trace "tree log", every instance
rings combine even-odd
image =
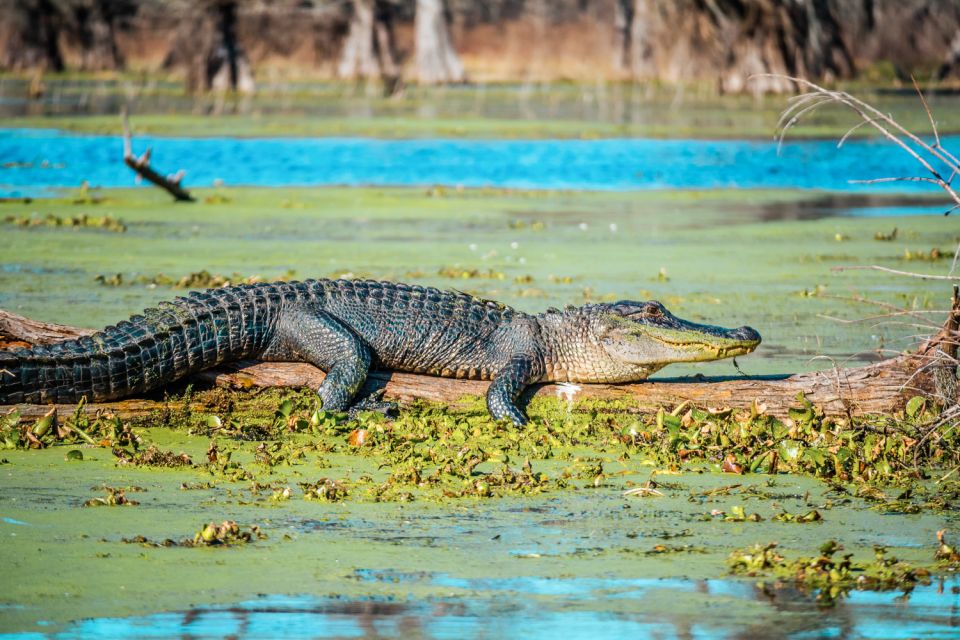
[[[400,71],[393,40],[393,17],[391,4],[375,0],[352,0],[352,13],[348,34],[343,46],[337,70],[338,76],[343,79],[358,80],[368,80],[379,79],[383,81],[386,95],[391,95],[399,90]]]
[[[417,0],[415,22],[417,79],[422,84],[461,83],[466,78],[463,66],[451,42],[444,9],[443,0]]]
[[[533,385],[525,397],[558,397],[570,401],[582,399],[624,400],[645,412],[686,402],[702,407],[748,408],[754,402],[764,405],[771,415],[786,417],[789,408],[798,404],[797,395],[801,393],[831,416],[852,416],[888,413],[901,409],[910,397],[920,395],[944,399],[937,387],[936,370],[943,367],[942,353],[953,353],[958,339],[957,320],[960,316],[960,300],[955,296],[953,308],[942,331],[923,346],[917,354],[902,355],[867,366],[781,376],[704,377],[662,379],[623,385],[593,384],[589,385],[547,384]],[[192,377],[198,382],[231,388],[270,387],[318,387],[326,375],[309,364],[242,361],[225,364]],[[373,371],[368,378],[363,394],[383,390],[386,397],[404,402],[416,399],[455,404],[467,397],[484,395],[489,382],[440,378],[408,373]],[[0,344],[43,344],[90,334],[91,330],[40,322],[0,310]],[[128,400],[117,402],[85,405],[86,412],[106,410],[125,416],[142,415],[172,405],[163,402]],[[50,408],[40,405],[20,405],[22,417],[40,416]],[[61,415],[67,415],[76,409],[76,405],[58,405]],[[956,376],[956,362],[948,363]]]

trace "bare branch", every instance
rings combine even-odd
[[[848,182],[852,184],[870,184],[896,182],[925,182],[934,184],[939,186],[940,182],[936,179],[918,176],[906,176],[902,177],[890,177],[870,179],[849,180]]]
[[[902,271],[876,265],[862,266],[851,266],[836,266],[831,268],[832,271],[863,270],[875,270],[905,276],[918,278],[922,279],[956,281],[960,282],[960,276],[944,276]]]
[[[911,80],[921,102],[926,112],[931,125],[935,140],[935,146],[942,149],[941,141],[937,127],[937,126],[925,97],[921,89],[914,76],[911,73]]]
[[[803,97],[799,98],[784,111],[778,124],[780,145],[789,128],[795,124],[799,117],[828,102],[834,102],[848,107],[882,135],[912,156],[934,178],[925,180],[935,184],[945,191],[956,203],[960,204],[960,195],[951,186],[952,178],[955,173],[960,172],[960,164],[954,156],[942,148],[941,141],[925,99],[920,95],[934,128],[936,142],[931,145],[903,127],[890,116],[881,112],[867,103],[845,92],[839,91],[831,91],[805,79],[775,74],[761,74],[766,76],[787,79],[811,91]],[[941,174],[921,152],[943,163],[950,169],[951,177],[949,181],[944,179]],[[841,145],[859,125],[842,136]],[[911,147],[906,140],[913,142],[920,148],[921,153]]]
[[[848,138],[856,131],[865,125],[872,124],[876,121],[873,119],[866,119],[854,125],[839,139],[837,146],[838,149],[841,148]]]

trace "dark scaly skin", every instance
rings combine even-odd
[[[537,381],[616,382],[639,380],[672,361],[714,359],[751,351],[760,337],[746,326],[735,331],[687,323],[672,316],[657,303],[622,303],[553,310],[534,316],[466,294],[388,282],[311,280],[303,282],[244,285],[200,292],[166,303],[88,337],[25,350],[0,353],[0,403],[75,403],[83,397],[95,402],[119,399],[162,386],[181,377],[233,360],[307,361],[328,373],[318,392],[325,410],[345,410],[350,406],[372,367],[447,377],[492,380],[486,403],[493,417],[523,424],[527,421],[515,402],[526,386]],[[661,348],[637,342],[636,331],[653,317],[675,343],[675,332],[694,326],[698,335],[715,331],[727,350],[720,354],[672,357],[666,353],[653,353],[653,359],[637,356],[638,343],[647,351]],[[628,352],[630,362],[623,361],[619,351]]]

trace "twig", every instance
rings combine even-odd
[[[939,185],[939,181],[933,178],[929,178],[920,176],[904,176],[902,177],[891,177],[868,179],[863,179],[849,180],[848,182],[852,184],[872,184],[894,182],[925,182]]]
[[[866,119],[852,126],[839,140],[837,146],[838,149],[841,148],[848,138],[857,130],[863,126],[874,122],[874,119]]]
[[[135,171],[137,175],[162,188],[172,195],[178,201],[191,202],[195,200],[190,193],[179,184],[184,174],[183,169],[171,176],[163,176],[149,166],[152,149],[148,148],[140,157],[135,156],[132,150],[132,143],[127,110],[124,106],[121,114],[124,136],[124,153],[123,158],[126,165]]]
[[[848,265],[844,266],[833,266],[830,271],[863,270],[876,270],[904,276],[913,277],[923,279],[939,280],[956,281],[960,281],[960,276],[943,276],[903,271],[875,265],[862,266],[858,265]]]
[[[925,110],[931,125],[932,130],[935,140],[935,147],[942,148],[941,142],[937,126],[925,97],[914,76],[911,73],[911,80],[921,102]]]

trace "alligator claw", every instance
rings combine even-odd
[[[360,413],[370,411],[376,412],[388,417],[397,417],[399,410],[399,406],[397,402],[386,401],[382,400],[383,394],[383,390],[379,390],[359,400],[349,407],[347,412],[350,419],[356,419]]]

